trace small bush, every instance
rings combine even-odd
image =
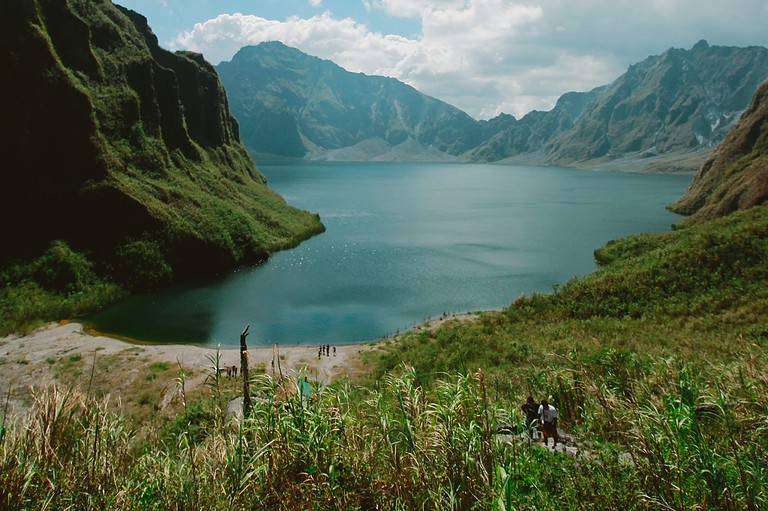
[[[97,280],[91,263],[81,254],[74,251],[64,241],[54,241],[46,252],[29,266],[28,276],[46,290],[55,292],[70,293],[81,291]]]
[[[168,283],[172,280],[172,270],[165,257],[159,243],[152,240],[143,239],[129,241],[119,247],[116,253],[115,273],[117,278],[131,290],[143,290],[157,288]]]

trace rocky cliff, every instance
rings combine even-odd
[[[725,215],[734,211],[764,204],[768,201],[768,81],[759,88],[750,105],[734,128],[698,172],[684,197],[671,208],[680,214],[693,215],[692,220],[706,219]]]
[[[126,247],[141,241],[152,242],[177,274],[210,273],[236,264],[265,258],[271,251],[292,245],[323,228],[316,216],[292,208],[268,188],[240,142],[237,123],[230,114],[226,95],[215,71],[200,55],[184,52],[172,53],[160,48],[144,17],[105,0],[10,0],[4,4],[0,27],[0,66],[5,71],[1,86],[6,101],[0,135],[3,186],[0,190],[0,218],[6,238],[4,257],[32,255],[53,239],[63,239],[109,263]]]
[[[601,158],[610,159],[640,152],[651,155],[713,147],[722,140],[749,102],[756,89],[768,76],[768,49],[760,47],[745,48],[712,46],[701,40],[690,50],[672,49],[630,67],[627,72],[611,84],[585,111],[573,128],[549,142],[545,148],[545,160],[554,163],[569,163]]]

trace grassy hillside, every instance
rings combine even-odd
[[[768,506],[768,427],[768,382],[764,372],[768,356],[768,208],[760,207],[665,234],[635,236],[609,244],[595,253],[602,266],[595,274],[569,282],[551,294],[521,298],[503,312],[488,313],[471,323],[452,322],[430,331],[409,332],[371,357],[371,381],[354,384],[339,382],[304,399],[290,380],[280,383],[262,374],[252,382],[256,399],[254,417],[237,426],[222,419],[226,402],[236,391],[211,380],[207,391],[179,400],[178,416],[159,429],[132,425],[93,397],[49,392],[38,395],[30,428],[10,428],[0,448],[0,506],[34,510],[46,501],[55,507],[133,509],[227,509],[251,509],[256,505],[279,509],[638,509],[762,509]],[[519,404],[529,393],[539,397],[549,395],[560,410],[561,427],[577,437],[581,455],[575,458],[495,435],[500,426],[517,433],[524,431]]]
[[[272,252],[293,246],[324,229],[317,215],[295,209],[270,189],[240,142],[238,126],[230,114],[227,99],[214,68],[199,55],[187,52],[171,53],[161,48],[143,16],[103,0],[10,0],[0,21],[0,65],[8,71],[2,87],[9,100],[0,129],[3,186],[0,190],[0,222],[7,241],[0,257],[0,265],[5,268],[0,304],[3,310],[46,309],[30,303],[41,297],[29,287],[48,288],[30,274],[14,269],[44,255],[53,241],[60,240],[87,259],[99,277],[129,289],[153,287],[178,279],[220,272],[237,265],[262,261]],[[76,301],[82,305],[52,309],[77,313],[85,302],[103,302],[104,295],[83,301],[60,289],[45,299],[59,303]],[[0,317],[0,331],[16,319]]]

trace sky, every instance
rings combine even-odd
[[[768,45],[768,0],[338,0],[115,0],[145,15],[163,47],[198,51],[214,64],[230,59],[240,47],[274,39],[316,56],[329,59],[351,71],[395,77],[424,92],[461,108],[475,118],[487,119],[503,112],[519,117],[532,110],[549,110],[562,93],[573,90],[585,90],[614,81],[631,64],[672,47],[689,48],[702,38],[714,45]]]

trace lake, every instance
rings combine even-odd
[[[244,324],[251,324],[250,345],[344,343],[376,339],[446,312],[463,312],[504,307],[524,292],[551,291],[553,286],[594,270],[593,251],[608,241],[633,233],[668,230],[679,218],[664,208],[680,196],[690,180],[690,176],[622,173],[517,166],[453,164],[304,164],[260,167],[274,189],[295,206],[319,213],[328,231],[291,250],[277,253],[263,266],[238,270],[215,280],[173,287],[156,294],[133,296],[88,320],[99,331],[147,341],[234,345]]]

